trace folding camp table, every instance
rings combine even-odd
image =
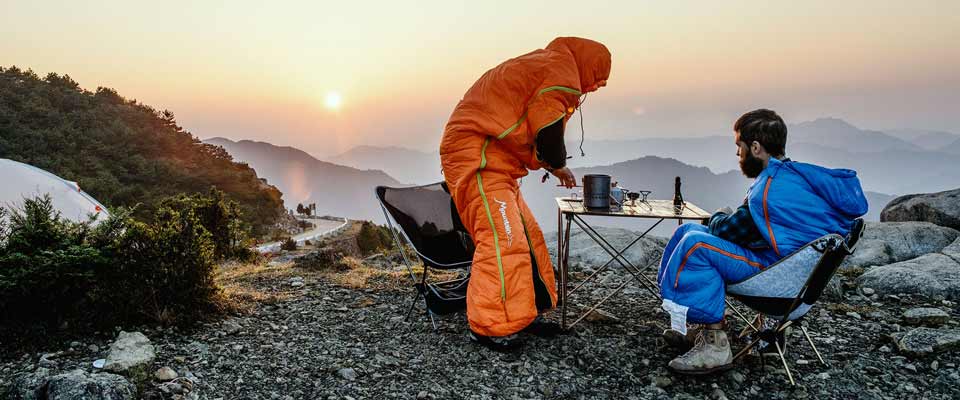
[[[657,264],[657,260],[641,269],[623,256],[626,251],[638,242],[657,226],[665,220],[677,220],[679,224],[686,220],[702,221],[711,215],[690,202],[686,202],[681,212],[676,212],[672,200],[626,201],[620,211],[595,210],[585,208],[582,200],[566,197],[557,197],[556,201],[558,206],[558,229],[557,264],[560,271],[558,294],[560,298],[561,326],[565,329],[571,328],[624,288],[629,282],[636,280],[654,296],[659,299],[660,295],[655,282],[643,274],[646,269]],[[574,223],[612,257],[608,261],[572,289],[568,288],[570,229]],[[571,294],[596,278],[615,261],[631,274],[633,279],[628,279],[621,283],[617,288],[576,318],[569,326],[566,322],[568,301]],[[588,223],[584,217],[609,217],[654,219],[656,222],[622,249],[618,250]]]

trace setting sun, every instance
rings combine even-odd
[[[333,91],[326,93],[324,104],[326,108],[332,110],[337,110],[341,107],[342,99],[340,93]]]

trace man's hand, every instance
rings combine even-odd
[[[554,170],[550,172],[559,179],[561,185],[567,188],[571,188],[576,186],[576,179],[574,175],[570,169],[565,167]]]

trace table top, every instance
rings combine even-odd
[[[567,214],[592,215],[614,217],[653,218],[672,219],[680,219],[699,220],[708,218],[712,215],[687,200],[682,213],[675,213],[672,200],[648,200],[644,202],[637,200],[633,205],[629,199],[624,204],[623,209],[619,211],[614,211],[586,209],[583,204],[582,198],[574,199],[567,197],[557,197],[556,201],[560,212]]]

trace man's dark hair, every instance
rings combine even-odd
[[[739,132],[740,140],[744,142],[749,146],[753,141],[759,142],[770,155],[774,157],[780,157],[785,155],[785,147],[787,139],[787,128],[782,118],[774,111],[767,109],[758,109],[747,113],[741,116],[734,124],[734,131]]]

